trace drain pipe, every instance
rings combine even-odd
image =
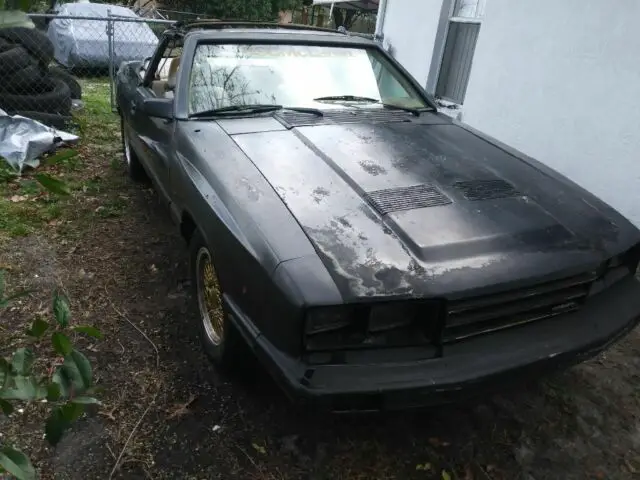
[[[388,0],[379,0],[379,4],[378,8],[374,38],[377,42],[382,42],[384,38],[383,28],[386,15],[387,4]]]

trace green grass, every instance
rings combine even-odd
[[[56,202],[55,200],[47,201],[39,199],[34,200],[30,199],[19,201],[10,200],[14,197],[0,198],[0,232],[8,234],[10,236],[24,236],[30,234],[52,221],[61,218],[64,213],[64,207]]]
[[[19,195],[36,195],[42,192],[42,189],[39,183],[35,180],[25,179],[19,183]]]
[[[74,220],[74,224],[83,223],[76,220],[90,219],[96,216],[107,218],[121,215],[125,210],[127,202],[115,194],[122,185],[119,118],[112,111],[110,103],[109,82],[107,78],[80,79],[83,89],[84,108],[74,114],[77,125],[70,130],[81,138],[78,144],[71,149],[77,154],[56,155],[53,161],[42,161],[40,166],[19,176],[0,158],[0,241],[9,237],[25,236],[44,229],[64,224],[64,220]],[[45,173],[63,181],[70,187],[71,195],[63,196],[48,193],[33,177],[38,173]],[[110,167],[105,175],[102,165]]]
[[[90,141],[103,140],[112,143],[114,139],[113,134],[119,132],[119,123],[117,117],[112,111],[110,99],[109,79],[98,79],[82,80],[84,109],[78,120],[81,127],[80,130],[91,134]]]
[[[104,218],[116,217],[120,216],[126,212],[129,205],[125,198],[113,198],[108,200],[96,210],[95,214],[96,213],[99,217]]]

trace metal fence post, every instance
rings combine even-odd
[[[110,103],[112,111],[116,111],[115,104],[115,91],[114,93],[115,85],[115,70],[114,39],[114,27],[113,22],[111,18],[111,12],[110,8],[107,12],[107,22],[106,31],[108,39],[108,55],[109,59],[108,64],[110,83]]]

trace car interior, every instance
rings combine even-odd
[[[177,75],[180,63],[181,57],[179,56],[174,58],[166,57],[161,60],[156,75],[156,79],[152,81],[151,88],[158,98],[173,98],[173,92],[175,88],[177,80]]]

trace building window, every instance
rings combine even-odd
[[[448,24],[444,49],[435,90],[436,97],[448,101],[458,104],[463,104],[470,76],[475,49],[485,11],[486,0],[454,0],[452,12]]]
[[[486,0],[456,0],[453,17],[466,18],[481,18],[484,16]]]

